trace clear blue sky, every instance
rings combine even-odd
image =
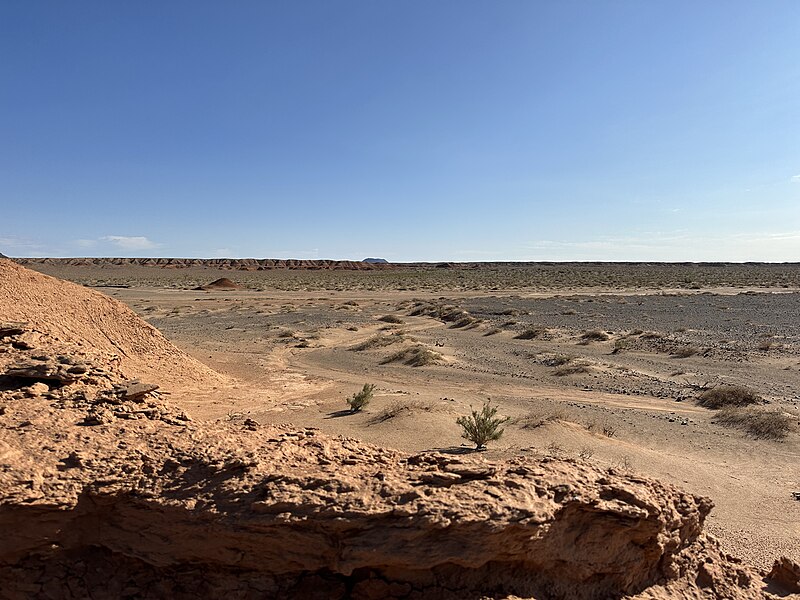
[[[131,256],[347,258],[384,257],[390,260],[800,260],[800,1],[745,1],[309,0],[211,2],[29,1],[0,0],[0,252],[14,256]]]

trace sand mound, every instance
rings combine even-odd
[[[172,344],[156,329],[144,321],[124,304],[100,293],[75,284],[59,280],[25,268],[9,260],[0,259],[0,321],[27,322],[25,343],[33,349],[61,344],[70,344],[95,352],[118,356],[118,366],[127,377],[142,377],[161,382],[190,381],[194,383],[219,382],[223,377],[187,355]]]
[[[242,286],[239,285],[227,278],[220,278],[206,285],[196,288],[199,290],[206,290],[210,291],[217,290],[235,290],[242,289]]]

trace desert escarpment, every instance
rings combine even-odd
[[[159,420],[114,421],[91,427],[74,425],[84,420],[80,408],[53,409],[45,398],[3,401],[0,482],[5,493],[0,501],[0,580],[6,582],[4,597],[24,597],[26,592],[45,593],[49,582],[63,578],[56,597],[115,597],[118,585],[136,589],[144,597],[158,597],[154,590],[176,597],[238,593],[248,597],[305,597],[309,587],[324,586],[324,598],[450,597],[457,598],[514,594],[534,598],[606,598],[647,594],[666,597],[678,585],[685,597],[757,598],[757,576],[727,560],[701,532],[711,503],[661,484],[565,461],[512,460],[501,464],[436,454],[410,456],[343,438],[330,438],[315,430],[230,424],[174,426]],[[76,562],[93,573],[81,577],[73,574]]]
[[[222,380],[221,376],[176,348],[155,328],[146,323],[124,304],[107,296],[79,285],[59,280],[22,267],[9,260],[0,260],[0,321],[20,322],[25,324],[25,333],[15,341],[15,346],[35,351],[62,344],[105,354],[129,377],[153,378],[163,382],[184,381],[216,383]]]
[[[259,259],[251,258],[231,259],[227,258],[205,259],[183,258],[20,258],[14,259],[17,263],[28,266],[41,265],[76,266],[134,266],[157,267],[169,269],[177,269],[193,267],[204,267],[223,270],[241,270],[246,271],[269,270],[372,270],[392,268],[392,264],[361,261],[318,259]]]

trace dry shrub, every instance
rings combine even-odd
[[[495,335],[501,332],[503,330],[500,328],[493,328],[484,333],[484,337]]]
[[[514,423],[525,429],[535,429],[551,423],[565,420],[566,416],[563,411],[556,411],[548,415],[537,414],[533,413],[516,419]]]
[[[588,373],[590,370],[587,364],[575,363],[577,364],[567,364],[557,367],[553,372],[554,375],[559,377],[571,375]]]
[[[382,360],[379,364],[386,364],[394,362],[401,362],[404,364],[415,367],[423,366],[437,363],[441,358],[441,354],[433,351],[422,345],[417,345],[412,347],[400,350]]]
[[[700,351],[697,347],[693,346],[686,346],[678,349],[671,355],[676,358],[686,358],[690,357],[699,353]]]
[[[664,339],[664,335],[660,332],[656,332],[650,331],[652,332],[645,332],[640,334],[640,338],[644,340],[653,340]]]
[[[395,418],[406,412],[409,413],[420,411],[430,412],[434,409],[434,405],[430,402],[416,401],[396,401],[387,407],[370,419],[369,424],[377,424],[385,422]]]
[[[516,339],[526,340],[535,339],[546,333],[546,329],[538,327],[534,328],[527,329],[513,337]]]
[[[397,333],[392,335],[386,335],[378,334],[350,348],[351,351],[362,351],[384,347],[406,340],[406,336],[401,333]]]
[[[561,354],[545,358],[542,362],[543,365],[551,367],[556,367],[564,365],[572,361],[575,357],[568,355]]]
[[[609,339],[609,335],[605,332],[601,330],[591,330],[583,333],[580,337],[581,343],[587,344],[591,342],[603,341],[607,341]]]
[[[726,427],[742,430],[752,437],[759,439],[781,440],[786,438],[795,427],[796,419],[785,413],[773,410],[765,410],[750,406],[752,407],[728,407],[721,410],[714,416],[714,422]]]
[[[763,403],[763,399],[751,390],[740,386],[734,386],[723,385],[703,391],[700,395],[697,401],[699,405],[710,409],[717,410],[729,407],[743,407],[755,404]]]
[[[462,328],[469,328],[469,326],[473,326],[479,324],[480,320],[474,317],[467,315],[459,319],[450,326],[451,329]]]
[[[377,319],[383,322],[395,324],[401,324],[405,322],[402,319],[394,315],[384,315]]]

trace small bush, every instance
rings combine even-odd
[[[562,411],[556,411],[548,415],[532,414],[516,419],[514,422],[524,429],[535,429],[554,422],[563,421],[566,419],[566,414]]]
[[[463,317],[459,319],[450,326],[451,329],[464,328],[469,328],[470,325],[475,325],[481,321],[474,317],[468,315]]]
[[[419,401],[396,401],[369,420],[371,424],[379,424],[393,419],[406,412],[411,413],[411,412],[420,411],[431,412],[435,406],[431,403]]]
[[[580,338],[582,343],[587,344],[591,342],[602,341],[606,341],[609,339],[609,335],[605,332],[601,330],[591,330],[583,333]]]
[[[742,407],[750,405],[763,403],[763,399],[754,392],[746,388],[738,386],[719,386],[714,388],[706,390],[701,393],[697,401],[699,405],[709,409],[718,410],[727,407]]]
[[[407,365],[415,367],[423,366],[437,363],[442,355],[421,345],[417,345],[410,348],[400,350],[382,360],[379,364],[388,364],[394,362],[402,362]]]
[[[402,319],[394,315],[384,315],[377,320],[388,323],[397,324],[401,324],[405,322]]]
[[[553,372],[554,375],[559,377],[578,374],[584,374],[589,372],[590,370],[588,366],[584,364],[566,364],[555,368]]]
[[[546,333],[546,329],[542,328],[531,328],[524,331],[513,337],[516,339],[527,340],[535,339]]]
[[[561,354],[559,355],[553,356],[546,358],[542,360],[542,364],[546,366],[552,367],[556,367],[564,365],[572,361],[575,357],[568,355]]]
[[[698,354],[700,350],[693,346],[686,346],[678,349],[671,355],[676,358],[687,358],[692,356]]]
[[[784,413],[771,410],[760,410],[754,407],[727,407],[719,411],[714,418],[714,422],[726,427],[735,428],[743,431],[755,438],[777,440],[785,439],[793,429],[795,419]]]
[[[462,416],[457,419],[457,424],[463,428],[462,437],[476,444],[476,450],[484,448],[487,442],[499,440],[505,430],[500,426],[508,421],[510,417],[496,417],[497,407],[492,407],[488,401],[483,406],[480,412],[473,409],[470,416]]]
[[[347,402],[350,407],[351,412],[354,413],[359,411],[369,404],[373,396],[375,384],[365,383],[361,391],[347,398]]]
[[[407,338],[402,333],[395,333],[397,334],[388,335],[378,334],[350,348],[351,351],[363,351],[371,349],[385,347],[403,341]]]

